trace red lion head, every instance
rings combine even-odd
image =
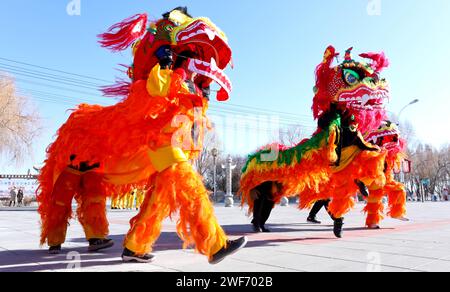
[[[330,46],[325,51],[323,62],[316,68],[316,77],[315,94],[312,107],[315,119],[319,118],[325,113],[330,110],[330,105],[335,104],[338,109],[343,110],[347,110],[355,116],[355,120],[359,125],[360,132],[365,132],[377,129],[380,124],[386,117],[386,111],[384,107],[385,100],[389,98],[389,90],[387,82],[380,75],[381,71],[390,64],[384,53],[371,53],[361,54],[360,57],[371,60],[370,63],[354,60],[351,55],[352,47],[346,51],[344,62],[336,66],[332,66],[333,62],[338,55],[334,47]]]

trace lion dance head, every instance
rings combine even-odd
[[[219,101],[227,101],[233,86],[224,71],[232,62],[232,52],[228,44],[227,37],[212,21],[205,17],[193,18],[187,11],[187,7],[178,7],[164,14],[161,19],[148,23],[148,14],[138,14],[110,27],[107,33],[99,35],[101,45],[114,51],[121,51],[132,46],[134,61],[132,65],[128,67],[128,75],[131,81],[122,81],[112,86],[104,88],[103,93],[108,96],[124,96],[128,95],[131,83],[141,80],[145,80],[152,69],[159,61],[158,54],[161,50],[167,49],[171,52],[168,56],[173,64],[184,60],[188,61],[189,70],[197,74],[195,82],[199,88],[207,88],[214,80],[220,87],[216,95]]]
[[[378,129],[366,135],[366,140],[383,148],[388,151],[388,156],[394,156],[405,151],[406,149],[406,140],[403,139],[397,125],[387,120],[383,121]]]
[[[389,62],[383,53],[371,53],[359,54],[364,59],[370,60],[370,62],[358,61],[353,59],[351,54],[353,47],[347,50],[345,56],[344,61],[336,66],[332,66],[334,60],[339,56],[334,47],[330,46],[325,51],[323,62],[319,64],[316,70],[316,84],[314,89],[315,93],[312,107],[315,119],[319,118],[331,109],[333,104],[338,110],[347,110],[355,117],[355,121],[359,124],[359,130],[364,133],[368,131],[377,129],[380,124],[386,117],[386,111],[384,107],[385,101],[390,97],[388,84],[381,76],[382,70],[389,66]]]

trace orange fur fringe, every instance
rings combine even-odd
[[[82,104],[72,113],[67,121],[58,131],[56,141],[47,148],[47,159],[38,179],[40,184],[36,193],[39,206],[38,211],[41,217],[42,234],[41,239],[41,244],[45,243],[49,227],[52,214],[52,196],[56,195],[53,191],[54,184],[60,175],[70,164],[70,155],[77,155],[72,165],[77,165],[82,162],[100,163],[101,167],[96,172],[103,172],[105,168],[113,169],[125,157],[132,155],[142,147],[146,146],[153,150],[171,141],[172,133],[163,134],[164,127],[171,123],[173,117],[198,104],[199,96],[178,93],[184,78],[180,74],[173,73],[170,93],[167,97],[149,96],[146,87],[146,81],[138,81],[133,84],[128,97],[116,105],[104,107],[97,105]],[[106,196],[126,193],[133,188],[138,187],[144,189],[146,181],[142,181],[130,186],[119,186],[103,184],[104,188],[101,193]]]
[[[361,151],[346,168],[339,172],[332,173],[329,181],[320,185],[319,190],[309,189],[300,194],[300,209],[309,208],[317,201],[331,198],[332,200],[329,206],[329,212],[336,218],[341,218],[355,206],[354,198],[358,192],[358,188],[354,181],[358,179],[364,182],[369,187],[372,185],[383,186],[386,182],[383,170],[386,152]]]
[[[318,149],[311,150],[304,155],[299,164],[295,159],[291,165],[287,165],[279,166],[276,162],[268,164],[258,164],[254,161],[250,162],[248,169],[243,175],[241,179],[240,193],[242,194],[242,207],[246,203],[249,207],[249,213],[252,213],[254,205],[254,198],[251,198],[251,191],[265,182],[272,181],[282,184],[282,190],[276,194],[275,201],[279,202],[282,197],[293,197],[301,193],[306,189],[310,189],[318,191],[320,185],[329,180],[330,172],[329,165],[337,160],[336,151],[336,146],[334,142],[336,138],[336,131],[331,131],[329,137],[323,141],[321,147]]]
[[[378,225],[384,218],[383,213],[384,215],[384,205],[382,201],[383,197],[384,197],[384,193],[383,189],[377,189],[379,190],[374,190],[370,192],[370,196],[366,205],[363,211],[367,214],[366,219],[366,226],[374,225]]]
[[[153,244],[159,236],[162,228],[162,221],[168,216],[172,217],[176,212],[179,212],[179,219],[177,223],[177,230],[178,234],[184,242],[184,248],[194,244],[197,252],[209,256],[215,253],[226,244],[226,235],[218,223],[215,216],[213,206],[209,199],[209,195],[202,182],[201,178],[193,169],[189,163],[179,163],[157,175],[154,180],[152,194],[146,197],[140,212],[136,217],[131,220],[131,229],[125,241],[125,246],[130,249],[139,254],[144,254],[150,252]]]

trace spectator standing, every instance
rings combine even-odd
[[[23,188],[20,188],[17,193],[17,206],[19,207],[23,205],[23,203],[24,193]]]
[[[14,185],[11,189],[10,194],[10,202],[9,206],[12,207],[16,206],[17,190],[17,189]]]

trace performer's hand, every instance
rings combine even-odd
[[[211,91],[209,86],[205,88],[202,88],[203,97],[207,99],[209,99]]]
[[[173,53],[170,46],[166,45],[165,46],[161,46],[156,52],[155,54],[159,61],[159,63],[161,67],[161,69],[170,69],[174,61],[173,60]]]

